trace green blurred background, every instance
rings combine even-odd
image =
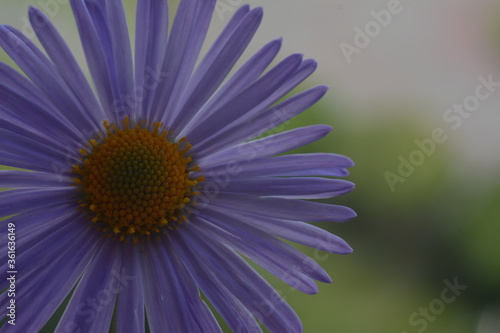
[[[448,109],[474,95],[479,76],[500,81],[500,2],[492,0],[393,1],[363,0],[353,1],[301,0],[219,0],[207,45],[212,41],[237,7],[244,3],[264,7],[265,13],[262,27],[243,58],[247,58],[269,40],[284,36],[284,44],[280,59],[293,52],[303,53],[319,62],[318,70],[298,91],[321,83],[332,87],[327,96],[308,112],[288,123],[287,128],[318,123],[331,124],[335,129],[328,137],[299,151],[304,152],[335,152],[351,156],[356,163],[348,179],[358,185],[354,192],[330,201],[355,208],[360,217],[345,224],[318,224],[346,239],[354,249],[354,254],[346,256],[329,255],[305,248],[301,249],[317,260],[333,278],[334,284],[321,284],[319,295],[304,295],[263,272],[303,319],[304,332],[445,333],[500,333],[500,143],[500,92],[495,91],[455,128],[444,117]],[[0,23],[13,25],[29,34],[26,12],[29,5],[37,6],[46,12],[58,26],[83,64],[84,60],[67,0],[1,0]],[[436,128],[441,128],[446,136],[445,142],[436,143],[432,154],[422,155],[415,141],[428,142]],[[446,302],[442,295],[451,296],[445,289],[454,282],[467,287],[452,301]],[[405,176],[401,160],[408,161],[413,157],[416,166]],[[372,34],[361,48],[359,32],[366,29]],[[133,23],[135,1],[125,1],[130,19]],[[358,50],[347,57],[342,50],[347,43]],[[394,13],[382,23],[376,23],[390,8]],[[0,61],[12,62],[0,51]],[[398,181],[390,185],[388,173]],[[46,332],[53,331],[48,324]]]

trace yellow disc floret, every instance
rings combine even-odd
[[[185,141],[171,142],[168,138],[169,134],[167,130],[160,131],[161,123],[154,123],[151,130],[138,125],[131,128],[127,117],[123,123],[123,129],[105,123],[107,134],[91,140],[85,149],[79,149],[82,156],[82,164],[74,166],[75,182],[84,194],[81,204],[88,212],[91,220],[98,225],[99,229],[122,240],[132,237],[136,243],[139,239],[147,239],[151,235],[164,233],[168,230],[185,221],[185,208],[197,193],[194,188],[203,178],[190,178],[191,171],[198,170],[187,153],[191,147]]]

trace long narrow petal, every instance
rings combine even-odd
[[[198,287],[187,269],[185,264],[182,260],[171,242],[168,238],[163,238],[163,246],[168,249],[168,255],[172,263],[173,272],[178,276],[177,280],[181,282],[179,286],[187,302],[190,311],[188,313],[192,315],[191,320],[196,324],[196,328],[200,333],[207,332],[220,333],[221,329],[213,314],[205,302],[201,298],[198,289]]]
[[[31,7],[29,11],[30,21],[35,32],[38,38],[49,56],[70,88],[72,93],[77,97],[79,101],[85,107],[81,110],[88,113],[94,119],[94,125],[98,126],[100,119],[103,119],[104,113],[95,96],[84,74],[69,48],[57,30],[43,12],[35,8]]]
[[[109,82],[112,86],[112,105],[107,106],[115,113],[114,117],[118,120],[128,115],[133,117],[135,111],[133,106],[126,103],[135,93],[134,86],[132,55],[130,42],[123,4],[120,0],[108,0],[102,1],[88,0],[84,0],[85,7],[88,11],[89,16],[95,30],[99,45],[105,58],[103,59],[108,73]]]
[[[199,2],[199,8],[196,10],[194,23],[191,30],[190,41],[187,46],[188,47],[184,55],[184,59],[181,66],[174,88],[168,102],[166,110],[170,112],[165,112],[161,118],[161,121],[173,128],[172,123],[174,117],[178,112],[178,104],[181,97],[188,86],[189,80],[192,75],[207,33],[210,25],[212,15],[216,4],[216,0],[203,0]],[[171,48],[169,44],[167,48]]]
[[[211,167],[217,165],[228,164],[236,164],[242,162],[249,162],[258,159],[277,155],[311,143],[320,139],[327,135],[333,129],[325,125],[314,125],[311,126],[299,128],[273,135],[257,140],[250,141],[246,143],[240,144],[217,153],[206,157],[199,158],[198,164],[202,169]]]
[[[21,212],[25,210],[43,206],[49,204],[59,202],[69,202],[74,201],[75,189],[71,187],[61,187],[63,188],[40,189],[32,189],[28,188],[24,189],[12,190],[0,192],[0,217],[12,215]]]
[[[3,62],[0,62],[0,84],[8,88],[17,95],[22,97],[25,99],[30,99],[34,100],[38,104],[42,104],[45,106],[50,105],[50,101],[43,94],[27,77],[23,75],[18,71]]]
[[[0,150],[3,152],[12,153],[25,158],[29,158],[35,162],[44,163],[49,165],[53,162],[63,164],[66,162],[68,154],[54,149],[32,139],[27,138],[16,133],[11,132],[4,129],[0,129]]]
[[[300,291],[309,294],[316,294],[318,290],[317,286],[313,279],[325,282],[331,282],[331,280],[326,272],[316,263],[311,259],[292,247],[273,237],[259,230],[246,225],[242,226],[236,226],[221,215],[217,216],[213,214],[204,214],[203,219],[199,218],[192,219],[195,223],[195,228],[199,228],[200,232],[212,234],[221,242],[228,244],[232,248],[241,253],[272,274],[286,283]]]
[[[100,37],[84,0],[71,0],[71,4],[76,21],[82,45],[90,72],[104,110],[109,117],[114,120],[116,119],[115,109],[120,100],[116,96],[118,91],[116,80],[113,80],[113,73],[107,64],[106,59],[106,54],[105,45],[101,44]]]
[[[73,149],[68,149],[69,145],[68,141],[60,140],[62,139],[54,136],[54,132],[49,134],[47,128],[39,128],[40,124],[39,123],[37,129],[34,124],[30,124],[20,119],[19,115],[13,116],[12,112],[1,112],[6,109],[0,105],[0,111],[1,115],[0,120],[0,127],[8,131],[43,144],[51,149],[58,150],[66,154]]]
[[[210,135],[212,132],[220,130],[260,104],[261,101],[264,100],[278,90],[282,84],[298,67],[303,59],[301,55],[296,54],[288,57],[232,99],[215,111],[212,116],[203,123],[194,126],[190,132],[184,134],[189,137],[189,142],[194,146],[204,138]]]
[[[179,110],[179,106],[185,104],[186,100],[192,92],[193,88],[198,84],[202,76],[206,74],[206,71],[210,69],[210,64],[214,62],[221,51],[224,47],[236,28],[240,25],[241,21],[248,13],[250,9],[248,5],[243,5],[235,13],[224,29],[212,45],[197,67],[180,97],[174,96],[175,103],[171,103],[172,110],[174,113],[171,118],[173,119],[180,116],[185,117]]]
[[[127,24],[122,0],[105,0],[107,22],[111,35],[111,43],[113,58],[113,64],[115,68],[116,75],[116,79],[118,82],[118,93],[120,98],[133,94],[134,84],[133,64],[131,46]]]
[[[12,188],[29,187],[33,188],[40,187],[57,187],[70,186],[72,182],[72,179],[68,177],[60,177],[52,173],[27,172],[23,171],[6,171],[2,170],[0,173],[0,188]]]
[[[248,5],[243,5],[235,12],[231,19],[217,38],[201,61],[191,79],[190,82],[196,82],[203,76],[206,71],[210,69],[210,64],[214,62],[224,48],[228,41],[234,33],[234,32],[241,23],[245,16],[249,13],[250,9]]]
[[[61,237],[64,233],[71,234],[81,230],[78,224],[81,220],[77,213],[77,210],[66,205],[56,204],[45,206],[42,214],[38,208],[31,209],[11,217],[4,220],[6,225],[13,224],[15,228],[16,236],[16,245],[17,257],[16,268],[20,271],[28,272],[22,276],[30,275],[31,268],[46,267],[46,260],[50,259],[48,251],[52,251],[53,247],[46,247],[46,243],[57,241],[57,237]],[[2,242],[0,245],[1,252],[0,257],[2,260],[0,267],[2,270],[0,272],[0,290],[6,286],[7,282],[5,276],[8,270],[7,255],[7,242]],[[1,238],[7,240],[8,233],[8,228],[2,228],[0,235]],[[40,251],[39,245],[45,250]]]
[[[262,216],[254,214],[216,207],[214,210],[224,215],[230,220],[236,220],[243,225],[249,226],[253,228],[257,228],[269,234],[286,239],[290,241],[310,247],[319,250],[339,254],[347,254],[352,252],[352,248],[341,238],[325,230],[310,224],[302,222]]]
[[[290,119],[299,113],[304,111],[315,103],[326,93],[327,87],[323,86],[317,87],[303,93],[297,95],[273,107],[270,107],[277,101],[282,98],[300,83],[313,73],[317,66],[314,60],[309,59],[302,62],[295,72],[288,77],[273,93],[262,100],[250,110],[241,116],[229,125],[212,132],[210,136],[203,138],[205,142],[205,146],[209,146],[209,151],[204,151],[204,154],[210,153],[223,147],[231,142],[239,142],[251,139],[273,128]],[[200,147],[197,143],[192,152],[197,152]],[[235,138],[229,134],[239,133]],[[312,91],[312,96],[307,95]],[[313,97],[311,102],[309,97]]]
[[[127,287],[128,279],[132,279],[136,277],[124,276],[120,270],[121,262],[121,254],[117,251],[118,247],[116,243],[108,239],[98,251],[81,278],[58,324],[55,332],[64,331],[69,327],[72,329],[79,328],[83,332],[108,332],[109,330],[115,305],[116,298],[121,289]]]
[[[356,215],[353,210],[347,207],[300,200],[265,197],[261,198],[247,195],[228,195],[221,193],[209,202],[215,206],[252,213],[259,212],[255,214],[284,219],[288,219],[296,221],[311,222],[331,221],[336,222],[345,222],[355,217]]]
[[[193,252],[187,240],[185,240],[175,235],[171,238],[176,250],[198,285],[211,303],[214,306],[234,332],[248,333],[263,332],[250,312],[227,287],[219,278],[219,272],[208,265],[208,262],[200,261],[195,252]]]
[[[182,295],[182,291],[178,287],[180,282],[175,274],[171,269],[170,258],[164,253],[166,249],[150,243],[147,247],[143,249],[141,259],[144,282],[145,305],[148,318],[148,323],[152,333],[167,332],[190,332],[194,331],[194,324],[190,319],[191,315],[186,302]],[[162,259],[158,262],[157,260],[159,255]]]
[[[117,332],[124,332],[128,331],[136,333],[143,333],[145,329],[144,300],[143,289],[143,283],[141,270],[139,253],[137,248],[131,241],[121,245],[122,259],[122,267],[120,271],[125,276],[132,276],[135,278],[127,280],[127,286],[121,288],[118,294],[117,307],[117,311],[120,315],[116,317],[117,323]]]
[[[62,117],[54,107],[49,105],[43,100],[37,98],[37,89],[28,81],[26,85],[27,89],[34,88],[30,97],[29,92],[21,91],[11,84],[13,80],[7,80],[11,82],[0,82],[0,113],[3,121],[7,121],[13,124],[26,124],[26,129],[33,129],[33,133],[43,133],[43,138],[48,136],[55,142],[60,143],[59,146],[70,143],[80,142],[81,140],[78,135],[79,131],[70,123]],[[21,85],[25,82],[18,81]],[[3,79],[6,76],[0,75]]]
[[[292,309],[260,275],[253,269],[233,250],[217,241],[213,241],[211,235],[202,234],[193,228],[185,228],[180,235],[185,241],[196,255],[198,264],[214,270],[219,280],[227,287],[228,291],[237,295],[241,303],[245,305],[249,311],[271,331],[278,332],[302,332],[302,327],[300,320]],[[233,274],[236,270],[239,274]]]
[[[209,136],[193,148],[193,152],[198,152],[201,154],[211,154],[236,143],[247,141],[254,138],[279,126],[306,110],[323,97],[327,90],[327,86],[318,86],[298,94],[262,112],[253,115],[249,118],[241,119],[220,131]]]
[[[147,119],[160,119],[160,115],[163,115],[170,105],[175,105],[175,101],[182,92],[191,74],[199,53],[206,34],[215,5],[215,0],[182,0],[179,5],[169,38],[166,52],[161,73],[168,73],[168,79],[160,81],[156,89],[155,98],[151,108],[147,114]],[[163,118],[164,122],[169,126],[171,120]]]
[[[335,197],[349,192],[354,188],[354,184],[348,181],[336,179],[330,179],[315,177],[288,177],[284,178],[258,178],[238,179],[230,180],[232,181],[220,191],[224,193],[232,193],[253,195],[260,196],[277,196],[283,198],[310,199],[321,199]]]
[[[1,130],[0,131],[0,161],[5,162],[5,165],[21,167],[20,165],[16,165],[15,161],[28,163],[28,166],[23,168],[30,170],[49,172],[51,171],[61,176],[68,173],[75,162],[74,156],[68,153],[65,155],[33,140]],[[14,163],[10,164],[11,160]]]
[[[198,111],[214,93],[225,78],[248,45],[256,31],[262,19],[262,8],[257,8],[246,15],[222,48],[213,52],[219,52],[215,56],[210,53],[206,56],[213,58],[209,63],[204,63],[198,67],[197,71],[193,75],[186,90],[186,96],[180,108],[174,115],[175,119],[171,126],[180,132],[188,122],[198,117],[195,116]]]
[[[266,45],[248,60],[220,87],[200,110],[196,115],[197,119],[188,123],[179,136],[184,137],[184,132],[188,132],[192,126],[205,121],[213,112],[221,107],[224,103],[233,98],[245,88],[247,87],[259,77],[269,65],[279,52],[282,40],[278,39],[272,41]]]
[[[38,48],[35,44],[19,31],[12,27],[0,26],[0,45],[30,79],[45,95],[58,110],[61,115],[68,121],[76,125],[81,129],[90,130],[94,127],[94,121],[82,105],[72,93],[70,89],[54,65]]]
[[[237,178],[263,177],[278,176],[319,176],[342,177],[348,175],[347,168],[352,167],[354,164],[350,158],[342,155],[325,153],[311,153],[307,154],[294,154],[258,159],[244,163],[238,163],[238,165],[231,169],[231,173],[229,173],[225,164],[209,167],[204,166],[203,172],[219,178],[223,175],[228,175]]]
[[[29,170],[43,172],[52,172],[56,171],[58,174],[63,175],[67,172],[67,168],[62,167],[61,165],[57,163],[52,165],[47,165],[43,163],[34,162],[32,158],[25,158],[15,154],[3,152],[0,151],[0,165],[10,166],[11,167]]]
[[[150,108],[154,94],[154,90],[161,80],[166,78],[160,73],[164,54],[167,47],[169,22],[168,0],[144,0],[142,1],[137,1],[136,28],[135,53],[135,86],[142,91],[142,94],[135,95],[131,100],[138,113],[142,117],[146,117],[145,111]]]
[[[164,300],[165,303],[163,309],[148,310],[148,318],[150,318],[150,323],[155,327],[154,331],[156,331],[159,316],[166,317],[168,324],[160,332],[166,331],[171,332],[221,332],[220,328],[213,316],[202,301],[195,285],[182,262],[173,248],[169,241],[165,239],[164,243],[160,241],[150,243],[151,247],[151,253],[154,253],[155,258],[150,262],[154,267],[148,269],[158,274],[154,283],[146,286],[154,293],[168,295]]]
[[[16,285],[23,287],[16,290],[17,318],[31,318],[27,320],[16,320],[16,329],[20,332],[39,332],[75,285],[95,253],[97,245],[93,237],[89,237],[89,230],[68,232],[68,230],[62,229],[59,233],[55,231],[54,236],[56,235],[61,238],[53,242],[51,247],[37,247],[38,251],[44,253],[44,264],[37,268],[23,268]],[[38,315],[33,316],[34,312]]]

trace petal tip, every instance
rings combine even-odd
[[[253,14],[261,17],[262,17],[264,13],[263,7],[258,7],[254,8],[251,12],[251,13],[255,13]]]

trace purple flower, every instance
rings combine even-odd
[[[262,332],[258,320],[272,332],[302,332],[302,324],[292,309],[242,257],[246,257],[297,289],[310,295],[319,292],[314,281],[332,282],[318,264],[288,244],[283,239],[333,253],[346,254],[352,251],[344,240],[306,222],[328,221],[343,222],[356,216],[350,208],[304,200],[336,197],[353,189],[353,183],[331,177],[344,177],[353,161],[343,156],[327,153],[279,155],[323,138],[332,128],[322,125],[304,127],[257,138],[310,107],[325,94],[327,87],[318,86],[284,100],[280,100],[314,71],[317,63],[294,53],[266,71],[280,49],[281,40],[271,41],[233,73],[229,74],[256,32],[262,18],[262,9],[243,6],[238,10],[206,54],[197,61],[215,6],[215,0],[181,0],[170,32],[167,0],[138,0],[136,41],[133,53],[121,0],[70,0],[94,86],[90,85],[65,42],[42,12],[32,7],[29,12],[30,22],[46,53],[20,32],[9,26],[0,26],[0,45],[26,75],[0,62],[0,164],[29,171],[0,171],[0,187],[10,189],[0,193],[0,216],[7,218],[1,222],[0,309],[15,305],[15,326],[4,319],[0,331],[38,332],[67,297],[69,301],[55,332],[108,332],[113,319],[119,332],[144,332],[147,325],[152,332],[222,332],[203,299],[207,299],[235,332]]]

